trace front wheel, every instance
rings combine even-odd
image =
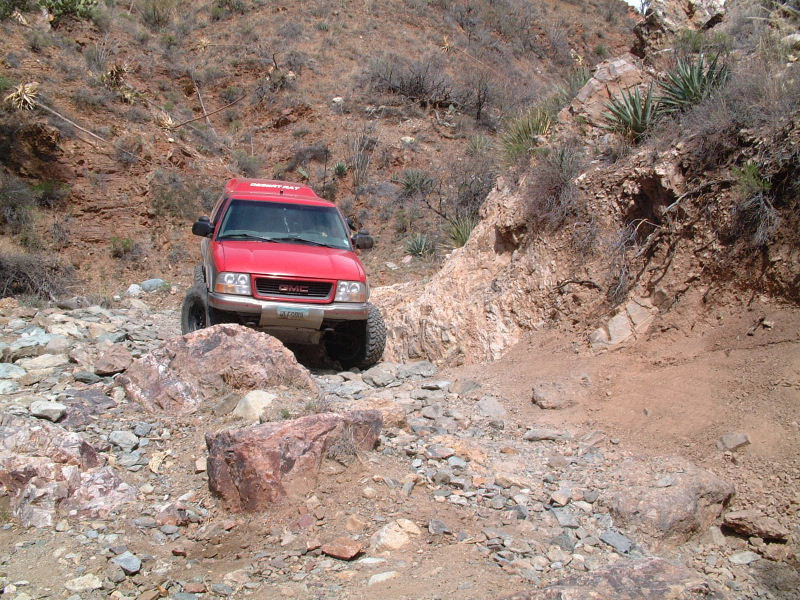
[[[208,313],[207,294],[207,290],[199,285],[196,285],[189,289],[183,301],[181,313],[181,330],[184,335],[210,326]]]
[[[386,327],[380,311],[376,306],[369,304],[368,317],[366,321],[359,321],[344,323],[339,326],[336,331],[325,343],[327,353],[333,359],[338,361],[345,370],[354,367],[365,369],[379,362],[384,352],[386,340]]]
[[[189,289],[184,299],[181,312],[181,330],[183,335],[218,324],[229,322],[238,322],[234,315],[220,311],[208,305],[208,292],[204,284],[198,284]]]

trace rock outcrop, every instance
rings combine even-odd
[[[496,189],[490,193],[482,210],[482,220],[476,227],[466,245],[453,251],[440,270],[423,288],[416,282],[376,288],[371,300],[381,307],[387,324],[387,348],[383,358],[390,360],[421,358],[452,364],[498,359],[506,349],[518,341],[523,332],[542,321],[546,313],[543,303],[537,303],[535,297],[558,282],[558,270],[549,249],[543,246],[525,254],[513,252],[526,226],[522,199],[501,181]]]
[[[658,540],[680,542],[688,540],[695,533],[704,530],[718,518],[734,493],[734,486],[706,470],[697,467],[682,459],[670,458],[656,463],[631,459],[622,462],[612,474],[620,483],[612,485],[605,502],[608,506],[616,524],[627,530],[643,532]]]
[[[592,76],[586,84],[579,90],[569,106],[560,113],[559,119],[562,123],[566,123],[572,118],[579,116],[587,122],[597,127],[603,124],[602,114],[608,111],[605,105],[612,97],[621,91],[647,82],[648,78],[639,60],[631,54],[625,54],[599,63],[595,68]]]
[[[633,30],[637,37],[637,41],[634,51],[642,57],[649,49],[658,49],[662,41],[669,36],[684,30],[706,30],[719,23],[725,14],[725,0],[652,0],[649,4],[644,20],[638,23]]]
[[[724,526],[740,534],[750,536],[755,536],[764,540],[784,542],[790,537],[790,531],[775,519],[764,514],[757,510],[742,510],[727,513],[724,517],[723,522]]]
[[[309,490],[322,461],[335,444],[341,445],[339,451],[352,453],[373,448],[378,438],[382,425],[381,415],[376,411],[356,411],[342,414],[327,413],[312,415],[289,421],[267,423],[250,427],[207,434],[209,488],[221,497],[226,508],[235,511],[255,511],[266,507],[289,494]]]
[[[136,490],[121,480],[115,470],[102,464],[102,460],[92,446],[85,442],[79,434],[68,432],[58,426],[21,417],[3,415],[0,419],[0,486],[10,495],[12,512],[24,527],[48,527],[53,525],[58,514],[73,511],[80,516],[89,518],[104,517],[123,504],[132,501],[136,495]]]
[[[245,392],[282,386],[291,392],[317,397],[318,389],[308,371],[298,363],[292,352],[285,348],[281,342],[271,336],[239,325],[222,324],[169,340],[161,347],[134,361],[120,380],[129,396],[151,411],[162,411],[173,414],[194,413],[204,401],[220,397],[231,391]]]
[[[724,600],[729,597],[722,591],[692,571],[659,558],[627,561],[593,573],[576,575],[564,579],[544,589],[507,596],[502,600],[700,600]]]

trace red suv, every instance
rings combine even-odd
[[[364,231],[351,236],[351,228],[336,205],[317,196],[310,187],[282,181],[251,179],[231,179],[210,217],[202,217],[193,225],[192,232],[204,238],[201,243],[203,263],[197,266],[194,286],[188,291],[182,307],[181,323],[183,333],[226,322],[242,323],[263,330],[287,344],[324,345],[328,355],[346,368],[355,366],[365,368],[379,361],[385,347],[386,329],[379,309],[368,302],[370,292],[364,267],[353,249],[373,247],[373,239]]]

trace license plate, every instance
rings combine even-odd
[[[307,309],[279,308],[277,312],[278,319],[296,320],[300,320],[307,319],[309,315],[309,311]]]

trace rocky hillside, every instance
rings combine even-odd
[[[709,310],[729,303],[750,304],[757,295],[771,303],[797,303],[797,205],[800,183],[797,166],[800,153],[797,53],[797,10],[779,3],[769,9],[749,3],[690,3],[704,8],[690,15],[681,2],[653,3],[654,9],[638,27],[640,57],[629,53],[600,63],[542,140],[531,162],[504,174],[482,208],[481,219],[465,247],[454,250],[425,287],[408,282],[378,290],[377,299],[391,317],[392,357],[423,357],[447,363],[496,360],[527,332],[551,326],[572,330],[594,349],[609,348],[667,327],[674,320],[694,322]]]
[[[229,176],[250,175],[306,181],[379,236],[378,250],[367,257],[376,283],[404,280],[432,271],[438,258],[427,250],[452,244],[449,228],[458,217],[470,222],[501,168],[493,146],[504,123],[556,88],[571,89],[575,69],[593,64],[634,44],[632,14],[621,0],[596,0],[588,14],[582,2],[366,2],[314,1],[276,5],[248,0],[97,2],[42,2],[15,0],[3,8],[0,92],[4,98],[23,84],[32,101],[3,101],[0,114],[0,225],[5,236],[3,256],[25,252],[60,253],[94,292],[109,295],[146,276],[187,282],[197,252],[188,227],[194,218],[210,209]],[[412,265],[400,261],[409,250],[416,255]],[[385,262],[405,265],[392,270]]]

